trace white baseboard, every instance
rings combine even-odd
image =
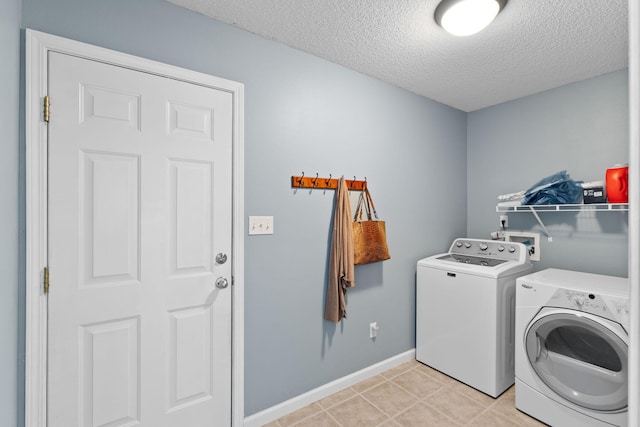
[[[408,361],[415,359],[415,348],[392,357],[353,373],[316,388],[286,401],[252,415],[244,418],[244,427],[258,427],[268,423],[304,407],[310,404],[349,387]]]

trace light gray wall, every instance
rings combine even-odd
[[[22,26],[27,27],[235,80],[245,84],[246,154],[246,215],[275,215],[275,235],[246,238],[246,411],[248,415],[413,347],[415,260],[444,250],[454,237],[466,235],[485,238],[497,226],[496,195],[526,188],[542,177],[566,168],[575,179],[602,180],[606,167],[627,160],[627,72],[614,73],[468,114],[454,110],[311,56],[157,0],[113,1],[59,0],[23,0]],[[333,192],[292,190],[289,185],[290,176],[302,173],[367,178],[381,217],[387,220],[392,259],[384,263],[356,268],[357,286],[348,292],[348,319],[336,326],[322,320]],[[3,347],[0,351],[0,367],[4,370],[0,408],[4,425],[14,425],[16,406],[21,412],[22,398],[15,399],[15,389],[22,390],[21,378],[15,382],[16,356],[22,357],[17,336],[24,334],[16,315],[19,264],[18,209],[23,192],[18,192],[18,154],[17,83],[19,66],[17,29],[20,1],[2,4],[3,60],[0,66],[3,90],[0,106],[12,120],[0,157],[3,179],[0,222],[7,230],[0,245],[7,286],[3,287],[1,311]],[[618,214],[603,214],[593,218],[568,214],[545,214],[543,218],[554,234],[554,243],[544,243],[542,267],[556,266],[617,275],[626,275],[626,220]],[[510,215],[511,228],[538,229],[535,221],[526,214]],[[375,343],[368,340],[368,323],[376,320],[383,326]]]
[[[246,414],[251,414],[414,347],[415,343],[414,310],[415,263],[422,257],[444,250],[454,237],[466,234],[466,114],[317,58],[182,9],[160,0],[23,0],[23,26],[231,79],[245,84],[246,215],[274,215],[275,235],[246,237],[245,372]],[[290,176],[302,173],[367,178],[380,216],[387,221],[391,261],[356,268],[356,287],[348,292],[348,319],[337,326],[323,320],[329,237],[334,191],[291,190]],[[368,339],[369,323],[376,320],[382,326],[375,343]],[[0,355],[15,359],[15,348],[2,348]],[[16,169],[15,157],[1,160]]]
[[[468,114],[468,232],[471,237],[488,238],[490,232],[498,229],[499,217],[495,210],[498,195],[527,189],[540,179],[562,170],[567,170],[573,179],[586,181],[604,180],[606,168],[628,161],[628,83],[626,69],[474,112]],[[541,213],[541,217],[553,237],[553,242],[549,244],[543,236],[541,262],[536,264],[537,269],[556,267],[627,277],[627,213]],[[510,229],[541,231],[540,226],[530,213],[510,213],[509,217]]]
[[[21,2],[17,0],[7,0],[0,3],[0,100],[0,116],[2,135],[0,146],[0,274],[2,279],[0,287],[0,337],[2,344],[0,351],[0,425],[12,426],[17,424],[17,415],[20,410],[18,403],[18,395],[22,387],[18,380],[19,374],[18,354],[19,342],[18,327],[19,323],[18,300],[19,281],[18,254],[20,249],[19,238],[19,221],[20,201],[18,188],[19,166],[19,116],[20,24]]]

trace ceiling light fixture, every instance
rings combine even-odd
[[[442,0],[435,10],[434,17],[436,22],[450,34],[458,36],[466,36],[474,34],[480,31],[490,24],[506,4],[508,0]]]

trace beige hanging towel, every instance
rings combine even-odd
[[[336,193],[335,208],[331,241],[328,283],[325,311],[325,319],[336,323],[346,316],[345,295],[347,288],[354,286],[354,255],[351,210],[349,195],[345,179],[341,178],[338,183]]]

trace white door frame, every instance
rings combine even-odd
[[[234,426],[242,426],[244,417],[244,234],[244,125],[243,121],[244,105],[244,86],[239,83],[71,40],[27,29],[26,34],[26,113],[26,150],[26,289],[25,427],[46,427],[47,415],[47,298],[43,291],[44,269],[47,265],[47,187],[47,126],[43,119],[43,101],[48,92],[48,75],[47,58],[50,50],[200,85],[229,92],[233,95],[233,174],[232,277],[232,420]],[[55,100],[51,100],[51,116],[55,119]]]
[[[639,287],[640,279],[640,122],[640,60],[640,6],[636,0],[629,0],[628,5],[629,19],[629,151],[629,271],[631,316],[630,333],[629,366],[629,415],[628,426],[640,425],[640,405],[631,402],[639,402],[640,396],[640,291]]]

